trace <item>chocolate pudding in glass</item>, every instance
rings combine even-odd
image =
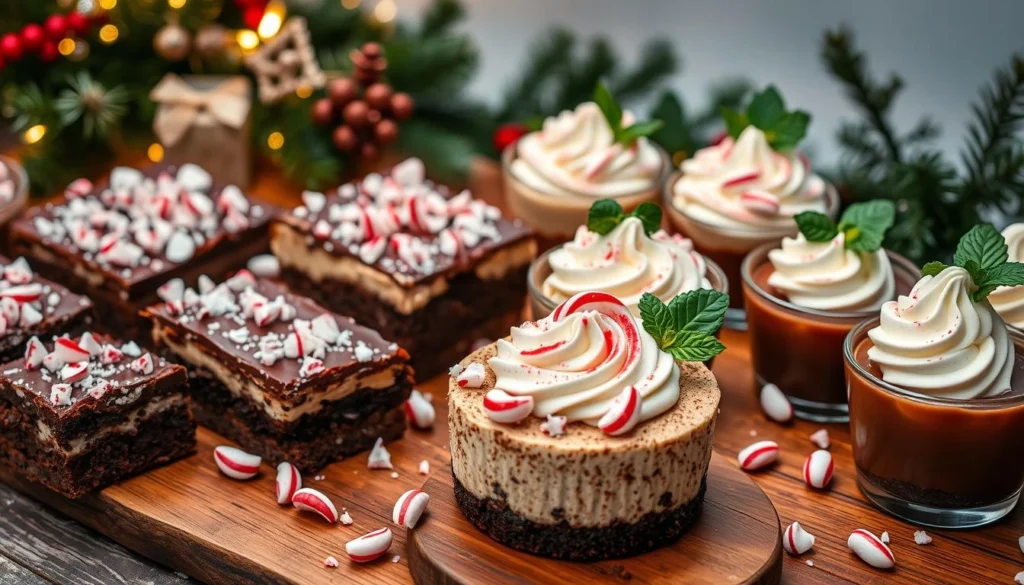
[[[572,239],[577,227],[586,223],[590,206],[599,199],[615,199],[628,214],[643,202],[658,202],[663,184],[672,168],[668,156],[656,143],[641,137],[630,146],[624,146],[614,140],[611,128],[596,104],[587,101],[576,108],[545,120],[542,129],[524,136],[501,153],[506,203],[512,214],[535,231],[541,251]],[[633,124],[633,116],[627,112],[623,114],[623,124]]]
[[[731,308],[724,325],[736,329],[745,329],[741,271],[742,260],[750,251],[762,245],[779,242],[782,237],[798,234],[794,216],[805,211],[815,211],[836,218],[839,207],[838,193],[811,169],[806,157],[795,151],[777,152],[771,148],[763,131],[748,125],[735,141],[729,138],[699,151],[690,159],[683,162],[679,171],[670,177],[664,192],[664,206],[674,228],[692,240],[696,250],[720,266],[731,284]]]
[[[1024,336],[1009,330],[986,301],[972,302],[963,281],[970,279],[963,269],[952,267],[934,277],[925,277],[909,296],[884,306],[881,319],[867,320],[849,333],[843,347],[849,390],[850,421],[858,483],[863,493],[884,511],[919,525],[947,528],[970,528],[994,522],[1014,509],[1024,482],[1024,459],[1019,452],[1024,440]]]
[[[882,251],[888,261],[880,269],[892,272],[891,288],[871,293],[875,297],[868,308],[810,308],[793,302],[784,292],[772,286],[769,281],[776,269],[769,260],[769,252],[779,249],[776,244],[767,244],[749,253],[742,266],[743,289],[751,348],[751,356],[758,390],[767,383],[776,384],[792,403],[795,415],[803,419],[821,422],[846,422],[849,418],[843,356],[843,344],[849,332],[858,324],[877,315],[881,303],[908,293],[920,277],[920,271],[907,259],[891,251]]]

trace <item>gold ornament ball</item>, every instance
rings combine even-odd
[[[204,58],[212,58],[220,56],[225,50],[227,43],[227,30],[224,26],[217,24],[209,24],[201,28],[197,33],[194,41],[195,49],[200,56]]]
[[[179,61],[187,57],[191,49],[192,40],[189,32],[184,28],[177,24],[168,24],[159,30],[154,37],[153,43],[154,49],[163,59],[170,61]]]

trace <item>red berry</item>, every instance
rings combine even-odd
[[[51,40],[45,40],[38,52],[39,60],[43,63],[51,63],[57,60],[59,55],[57,43]]]
[[[528,132],[528,130],[523,124],[509,123],[500,126],[495,132],[493,138],[493,143],[495,148],[499,153],[507,147],[511,145]]]
[[[79,12],[72,12],[67,15],[66,20],[67,27],[77,35],[79,36],[83,36],[89,32],[90,24],[88,18]]]
[[[249,29],[257,29],[265,13],[265,7],[258,5],[253,5],[244,9],[243,14],[243,21]]]
[[[26,51],[37,51],[42,45],[45,38],[43,29],[40,25],[32,23],[25,26],[21,32],[21,40]]]
[[[63,39],[67,31],[67,22],[63,15],[55,14],[48,17],[44,23],[44,28],[47,36],[51,39],[55,41]]]
[[[21,41],[18,35],[14,33],[8,33],[0,37],[0,53],[9,61],[18,61],[23,55],[23,49]]]

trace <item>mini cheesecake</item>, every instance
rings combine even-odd
[[[542,354],[576,346],[580,336],[535,347],[521,343],[524,337],[539,340],[557,329],[560,307],[551,318],[514,328],[510,337],[475,351],[453,368],[449,386],[449,428],[456,500],[465,516],[490,537],[510,547],[541,556],[580,561],[622,557],[644,552],[674,541],[692,524],[702,506],[721,392],[712,373],[701,363],[678,362],[658,348],[651,337],[633,321],[624,305],[619,305],[639,335],[622,340],[637,347],[624,350],[623,364],[611,363],[609,380],[589,377],[617,359],[618,340],[591,354],[595,344],[580,354],[591,361],[578,374],[583,382],[571,399],[585,393],[589,399],[566,406],[567,389],[544,394],[566,379],[564,368],[547,382],[530,384],[501,383],[502,377],[519,368],[528,373],[537,368]],[[632,429],[608,427],[605,415],[623,405],[614,397],[635,387],[639,395]],[[569,328],[586,328],[602,317],[598,311],[583,311]],[[537,390],[520,421],[509,424],[509,415],[532,390]],[[553,371],[577,361],[561,356],[552,359]],[[494,395],[508,397],[507,404],[494,404]],[[615,326],[596,325],[614,337]],[[517,366],[513,351],[528,358]],[[646,354],[630,362],[631,350]],[[616,399],[594,398],[595,391]]]

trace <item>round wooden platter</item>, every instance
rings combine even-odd
[[[465,584],[492,585],[588,583],[594,585],[634,583],[653,584],[721,585],[730,584],[775,585],[781,581],[782,553],[779,518],[773,506],[761,489],[731,462],[716,453],[710,464],[706,498],[700,517],[687,533],[673,545],[639,556],[592,563],[578,563],[546,559],[510,549],[489,538],[466,520],[455,502],[450,468],[437,471],[422,489],[431,495],[428,517],[408,534],[406,551],[410,572],[417,585]]]

